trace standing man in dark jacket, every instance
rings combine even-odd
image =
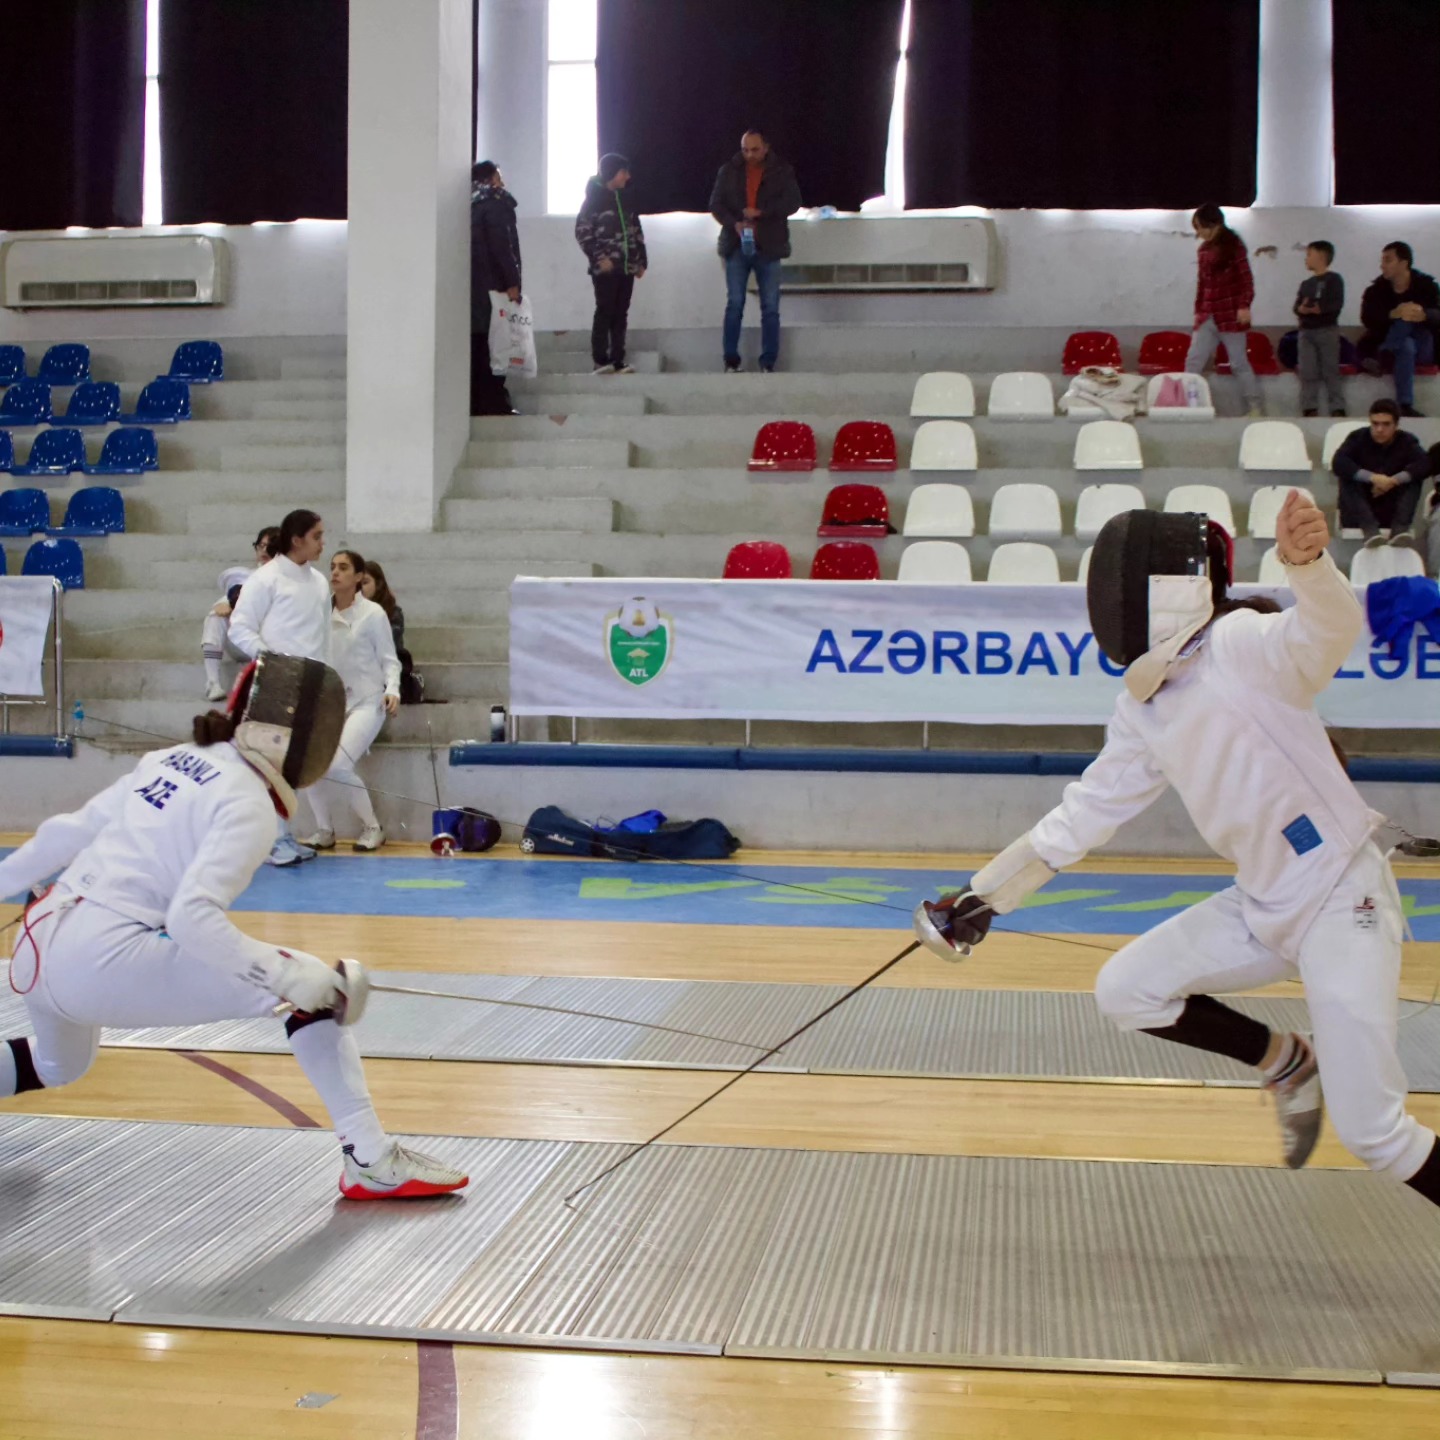
[[[1407,242],[1392,242],[1382,250],[1381,274],[1364,292],[1361,305],[1361,321],[1365,331],[1357,346],[1364,368],[1372,374],[1380,374],[1379,352],[1393,353],[1396,397],[1402,417],[1418,417],[1420,413],[1414,407],[1414,379],[1416,366],[1434,364],[1436,349],[1436,330],[1440,325],[1440,288],[1432,276],[1412,269],[1413,253]]]
[[[516,414],[503,376],[492,376],[489,337],[492,310],[491,291],[504,292],[514,303],[521,299],[521,263],[514,197],[505,189],[503,177],[494,162],[484,161],[472,166],[471,225],[471,414],[476,415]]]
[[[575,223],[575,238],[587,258],[595,296],[595,310],[592,328],[592,356],[596,374],[633,374],[625,359],[628,312],[636,280],[644,277],[648,262],[640,219],[626,208],[621,194],[631,178],[628,159],[613,153],[602,156],[598,175],[589,180],[584,201]]]
[[[1360,528],[1368,544],[1380,544],[1380,528],[1391,529],[1391,543],[1409,543],[1408,533],[1413,522],[1423,483],[1430,471],[1430,459],[1415,435],[1400,428],[1397,404],[1387,398],[1379,398],[1369,407],[1369,428],[1358,428],[1347,437],[1332,457],[1332,470],[1338,481],[1338,508],[1341,527]]]
[[[720,168],[710,200],[710,211],[721,227],[717,248],[725,264],[727,295],[723,336],[724,367],[728,374],[741,370],[739,344],[749,273],[755,273],[761,309],[761,372],[773,373],[778,359],[780,335],[779,289],[781,261],[791,254],[788,220],[801,206],[801,195],[792,165],[774,154],[761,132],[751,130],[742,135],[740,152]]]

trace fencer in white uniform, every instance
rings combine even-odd
[[[1229,539],[1202,518],[1136,510],[1110,520],[1097,539],[1087,587],[1092,628],[1105,655],[1128,668],[1103,749],[1054,810],[972,877],[969,889],[916,910],[916,933],[936,953],[952,959],[1065,866],[1074,864],[1173,786],[1207,844],[1237,867],[1234,885],[1177,915],[1116,952],[1099,973],[1096,992],[1101,1010],[1119,1025],[1230,1057],[1259,1068],[1277,1101],[1285,1160],[1298,1169],[1317,1141],[1325,1103],[1341,1142],[1364,1163],[1440,1203],[1440,1162],[1435,1135],[1406,1112],[1407,1083],[1396,1049],[1403,912],[1389,865],[1372,837],[1386,820],[1368,807],[1348,778],[1313,706],[1364,630],[1362,607],[1326,551],[1330,535],[1322,512],[1294,490],[1280,511],[1276,543],[1296,600],[1292,609],[1228,597]],[[1297,977],[1304,986],[1313,1035],[1280,1034],[1212,997]]]
[[[254,566],[231,566],[222,571],[219,580],[220,599],[207,614],[202,624],[201,649],[206,679],[205,698],[213,703],[225,699],[227,692],[221,677],[221,667],[227,651],[244,658],[243,653],[230,643],[228,637],[230,618],[233,608],[230,597],[232,590],[243,585],[257,570],[273,559],[279,535],[279,526],[266,526],[259,532],[253,544]]]
[[[398,710],[401,667],[396,654],[390,622],[382,608],[359,592],[366,562],[354,551],[341,550],[332,555],[330,584],[332,595],[328,660],[344,682],[347,708],[344,728],[336,755],[326,776],[306,793],[317,824],[317,832],[300,843],[314,849],[331,849],[335,846],[334,806],[349,804],[362,824],[353,848],[358,852],[374,851],[384,844],[385,836],[357,767],[371,747],[386,719]]]
[[[56,883],[28,907],[12,957],[11,984],[25,999],[34,1036],[0,1043],[0,1097],[74,1082],[95,1060],[102,1028],[193,1024],[274,1014],[280,1001],[295,1009],[285,1024],[295,1056],[326,1106],[343,1149],[341,1192],[351,1199],[402,1198],[459,1190],[467,1181],[463,1173],[402,1147],[387,1136],[373,1108],[353,1032],[343,1024],[359,1018],[368,988],[363,969],[350,960],[333,968],[311,954],[250,939],[231,922],[226,910],[254,876],[272,842],[275,812],[293,813],[296,787],[310,783],[329,765],[343,721],[343,689],[335,673],[320,662],[268,653],[238,681],[229,713],[196,717],[194,742],[151,753],[77,812],[47,819],[33,838],[0,863],[0,895],[22,893],[61,871]]]

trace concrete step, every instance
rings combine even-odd
[[[344,399],[307,400],[303,399],[262,399],[256,401],[253,408],[253,417],[257,420],[281,420],[315,422],[339,422],[343,428],[346,411]]]
[[[528,414],[533,412],[556,422],[572,415],[640,416],[648,412],[647,398],[642,394],[621,393],[618,389],[614,392],[575,393],[545,392],[543,402],[516,406]],[[472,417],[472,434],[478,438],[477,426],[499,430],[518,417]]]
[[[612,500],[602,497],[553,495],[507,498],[483,498],[476,476],[484,472],[458,471],[453,482],[450,495],[441,505],[446,530],[479,533],[489,531],[525,532],[555,530],[575,532],[609,532],[615,526],[615,506]],[[523,549],[524,540],[517,538],[512,542]]]
[[[343,354],[328,355],[299,355],[283,357],[280,363],[280,372],[282,380],[315,379],[343,379],[346,374],[346,360]]]
[[[550,438],[494,439],[487,433],[485,438],[471,441],[461,466],[483,468],[530,467],[553,469],[588,469],[599,467],[621,468],[631,464],[631,444],[624,437],[633,421],[615,419],[610,422],[620,428],[607,438],[554,439]],[[545,436],[543,426],[550,424],[547,419],[534,422],[537,437]],[[526,424],[524,420],[515,420],[515,424]]]
[[[540,367],[548,374],[558,376],[593,376],[594,364],[587,348],[570,351],[549,351],[539,361]],[[631,353],[627,358],[629,363],[637,374],[657,374],[664,368],[662,358],[656,350]],[[593,378],[624,382],[629,377],[601,376]]]
[[[255,471],[266,470],[292,472],[343,469],[345,464],[345,447],[343,443],[288,443],[262,444],[226,444],[219,453],[220,468],[225,471]]]
[[[279,524],[285,510],[277,512],[276,502],[262,500],[224,502],[206,501],[189,505],[182,527],[193,533],[205,533],[211,530],[240,535],[248,531],[248,540],[253,540],[255,534],[266,525]],[[340,547],[345,530],[344,507],[338,500],[324,505],[322,515],[325,522],[328,547]],[[307,489],[296,489],[284,504],[286,510],[305,505],[313,498]],[[247,546],[239,552],[244,556]]]

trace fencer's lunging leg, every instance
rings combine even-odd
[[[364,1160],[381,1154],[388,1142],[369,1093],[358,1045],[352,1032],[337,1025],[329,1015],[295,1015],[286,1020],[286,1032],[295,1057],[325,1106],[342,1147],[349,1146]]]

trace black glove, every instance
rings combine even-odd
[[[935,901],[923,901],[914,913],[915,933],[925,947],[941,958],[953,962],[969,954],[971,948],[987,936],[993,915],[991,907],[970,889],[957,892],[948,892]]]

